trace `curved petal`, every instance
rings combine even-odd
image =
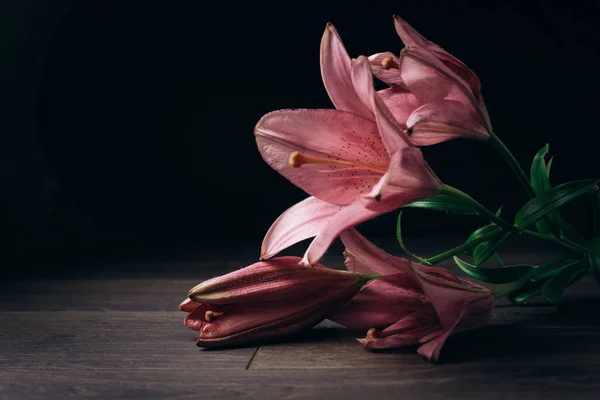
[[[399,58],[391,52],[375,53],[368,57],[371,67],[374,76],[385,83],[391,86],[399,85],[399,87],[404,87],[398,68],[399,64]],[[384,61],[389,64],[390,68],[386,69],[383,65]]]
[[[398,86],[389,88],[376,92],[380,97],[394,118],[404,131],[407,127],[407,121],[411,114],[417,109],[423,105],[408,89]]]
[[[179,310],[186,312],[192,312],[202,304],[193,301],[188,298],[182,302],[179,306]]]
[[[272,257],[286,248],[305,239],[316,236],[327,224],[329,220],[342,207],[324,202],[314,197],[309,197],[286,210],[271,226],[262,242],[260,259],[265,260]]]
[[[430,45],[433,45],[437,47],[441,50],[438,46],[430,42],[416,31],[413,27],[408,24],[407,22],[397,15],[394,15],[394,23],[397,34],[405,45],[406,46],[416,46],[431,50]]]
[[[207,321],[205,317],[206,313],[209,309],[209,305],[205,304],[199,304],[196,308],[187,315],[184,320],[184,325],[196,331],[200,331]]]
[[[423,145],[427,145],[439,143],[459,137],[465,137],[474,139],[485,140],[490,137],[486,129],[481,123],[480,119],[475,115],[461,102],[453,100],[439,100],[424,105],[413,112],[407,121],[407,125],[411,133],[410,137],[414,144]]]
[[[279,173],[309,194],[327,202],[340,205],[349,204],[362,193],[366,193],[379,179],[387,169],[389,158],[381,141],[375,123],[352,113],[335,110],[300,110],[280,110],[269,113],[262,117],[255,127],[255,134],[258,148],[264,160]],[[290,165],[290,156],[295,152],[299,152],[304,157],[310,157],[321,160],[313,164],[308,162],[301,164]]]
[[[350,271],[365,274],[377,273],[383,275],[397,274],[399,271],[413,275],[409,265],[410,261],[406,259],[393,256],[376,246],[354,228],[343,231],[340,237],[348,253],[346,265]]]
[[[417,48],[410,48],[406,47],[401,53],[400,60],[400,72],[403,82],[414,95],[423,103],[444,99],[448,96],[456,84],[443,72],[450,72],[441,62],[429,53],[422,51]]]
[[[366,348],[377,349],[395,348],[400,347],[419,344],[422,338],[426,336],[431,337],[438,333],[442,334],[443,332],[440,327],[434,312],[431,308],[422,308],[412,312],[401,319],[381,332],[378,332],[374,329],[370,329],[365,339],[359,340]]]
[[[493,300],[490,293],[481,297],[462,303],[462,308],[458,316],[452,325],[446,328],[443,334],[424,344],[418,349],[418,353],[431,360],[438,360],[442,348],[446,341],[452,334],[481,327],[487,323],[491,314]]]
[[[459,282],[449,280],[430,274],[424,272],[417,267],[411,264],[412,269],[420,283],[421,287],[425,293],[430,299],[432,304],[435,309],[444,329],[448,330],[455,326],[464,313],[465,304],[491,295],[489,290],[481,286],[471,284],[467,285]]]
[[[440,192],[442,184],[429,167],[425,161],[420,150],[414,147],[410,147],[396,153],[392,158],[388,171],[373,188],[367,196],[377,200],[389,196],[393,196],[397,193],[403,193],[408,189],[420,192],[419,197],[424,198],[429,197]]]
[[[393,195],[385,196],[379,201],[366,197],[359,198],[357,201],[348,206],[344,207],[338,212],[330,218],[329,222],[325,227],[315,238],[311,243],[304,256],[302,262],[305,265],[313,265],[317,264],[333,241],[345,230],[366,221],[388,212],[392,211],[409,203],[430,196],[430,192],[422,189],[405,188],[402,190],[398,190]]]
[[[428,40],[419,33],[403,19],[396,15],[394,15],[394,22],[396,30],[401,40],[406,46],[417,47],[432,53],[437,58],[448,68],[457,75],[473,90],[474,94],[478,94],[480,90],[480,82],[478,77],[458,59],[438,45]]]
[[[338,110],[352,112],[367,118],[372,118],[371,114],[361,101],[355,92],[351,77],[351,60],[336,30],[332,24],[327,24],[321,43],[320,56],[321,72],[324,85],[332,102]]]
[[[423,295],[417,281],[412,274],[398,272],[371,281],[360,290],[351,301],[337,308],[328,318],[351,329],[367,330],[371,328],[384,329],[420,308],[429,306],[427,297]]]
[[[398,16],[394,16],[394,21],[396,30],[401,39],[406,46],[418,47],[430,52],[437,58],[465,85],[469,88],[475,99],[475,105],[481,113],[486,127],[491,127],[489,115],[481,95],[481,83],[479,77],[460,60],[436,44],[428,40],[421,35],[405,21]]]
[[[404,148],[413,146],[408,138],[402,128],[397,122],[383,101],[379,97],[375,91],[373,85],[371,69],[368,59],[362,56],[353,62],[352,67],[352,79],[357,92],[365,104],[369,106],[375,116],[380,137],[389,155],[391,155]]]

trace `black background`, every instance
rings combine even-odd
[[[271,222],[284,210],[306,195],[264,164],[254,144],[253,127],[263,114],[279,108],[332,108],[319,76],[319,44],[326,22],[334,23],[352,57],[388,50],[398,53],[403,47],[393,28],[392,14],[399,14],[420,32],[462,60],[479,75],[494,129],[527,169],[535,153],[547,142],[554,157],[552,183],[600,176],[596,155],[599,109],[600,7],[597,1],[325,1],[319,2],[297,1],[212,2],[194,1],[77,1],[51,38],[48,52],[39,66],[42,78],[37,93],[39,139],[49,174],[55,175],[59,194],[55,201],[76,205],[79,213],[74,217],[61,210],[53,220],[61,233],[31,244],[26,234],[16,239],[10,230],[21,222],[14,214],[5,233],[23,253],[51,248],[58,256],[95,247],[62,225],[72,223],[80,230],[102,228],[102,248],[147,245],[155,246],[246,240],[258,245]],[[466,191],[491,208],[503,206],[508,219],[526,199],[516,180],[492,149],[483,142],[460,140],[424,149],[427,160],[443,181]],[[440,215],[434,212],[410,211],[405,218],[407,235],[465,234],[483,221],[468,217]],[[365,224],[363,231],[370,235],[393,235],[395,214]],[[590,216],[583,201],[568,214],[581,229],[587,229]],[[6,174],[19,174],[16,170],[6,169]]]

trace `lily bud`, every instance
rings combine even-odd
[[[198,331],[197,345],[203,347],[215,347],[241,345],[290,334],[315,325],[322,321],[327,313],[340,304],[349,300],[370,277],[346,271],[336,271],[320,265],[312,267],[300,266],[300,257],[282,257],[257,263],[225,275],[208,280],[190,290],[189,299],[180,304],[180,309],[189,313],[185,319],[186,326]]]

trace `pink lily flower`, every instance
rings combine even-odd
[[[437,360],[441,350],[448,337],[455,333],[476,328],[486,324],[491,313],[492,305],[492,295],[488,289],[457,277],[444,268],[423,266],[402,258],[393,257],[370,242],[352,228],[342,234],[341,238],[346,247],[345,264],[350,271],[357,273],[379,273],[382,277],[371,281],[363,287],[351,301],[340,307],[327,317],[350,328],[368,330],[366,337],[358,340],[368,349],[384,349],[415,345],[419,345],[418,353],[431,360]]]
[[[274,169],[311,196],[287,210],[275,221],[265,237],[261,251],[261,259],[268,259],[287,247],[304,239],[315,237],[301,262],[306,265],[317,264],[333,240],[346,229],[417,200],[433,196],[441,191],[442,184],[428,166],[419,150],[412,145],[374,89],[370,65],[365,57],[351,60],[333,26],[327,25],[321,44],[321,67],[324,84],[337,110],[280,110],[264,115],[255,127],[256,142],[263,159]]]
[[[407,127],[412,143],[421,146],[430,145],[462,137],[480,140],[487,140],[492,130],[489,115],[480,92],[481,84],[477,75],[456,58],[436,44],[429,41],[422,36],[404,20],[395,15],[394,20],[397,33],[406,46],[398,57],[389,52],[373,54],[369,59],[373,66],[373,72],[380,79],[393,87],[379,92],[400,124]],[[411,110],[406,104],[418,105]]]
[[[312,327],[322,321],[332,309],[351,298],[369,278],[352,272],[333,270],[320,265],[310,269],[299,265],[300,257],[281,257],[268,261],[256,263],[228,274],[205,281],[189,291],[189,297],[180,306],[180,310],[188,312],[184,322],[186,326],[198,331],[197,345],[203,347],[215,347],[241,345],[294,333],[303,329]]]

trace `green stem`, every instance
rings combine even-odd
[[[490,142],[495,149],[503,158],[515,174],[521,185],[531,199],[537,197],[531,185],[529,180],[523,170],[514,156],[511,152],[501,140],[491,131],[489,131],[490,137]]]
[[[490,221],[494,223],[504,230],[512,232],[518,232],[518,228],[515,226],[505,221],[489,210],[467,194],[451,186],[447,185],[443,185],[442,194],[462,199],[470,203],[473,208],[481,215],[487,217]]]
[[[520,233],[526,236],[528,236],[556,244],[574,253],[582,255],[586,253],[586,250],[582,247],[574,243],[567,242],[556,238],[551,236],[544,235],[537,232],[526,229],[523,229]]]
[[[374,274],[363,274],[361,275],[361,279],[365,281],[365,283],[371,280],[376,279],[381,277],[381,275],[376,273]]]
[[[494,238],[498,236],[499,231],[480,236],[482,237],[478,238],[453,248],[437,255],[427,258],[426,260],[429,265],[434,265],[446,260],[478,244]]]

